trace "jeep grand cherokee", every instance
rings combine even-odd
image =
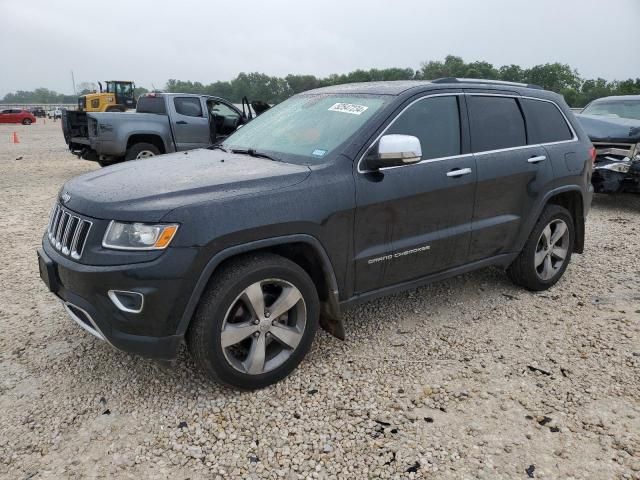
[[[504,267],[512,281],[530,290],[546,290],[561,278],[573,253],[583,252],[585,219],[591,203],[590,179],[595,151],[562,98],[532,85],[448,78],[429,82],[387,82],[333,86],[297,95],[266,112],[216,146],[112,166],[73,178],[61,188],[39,251],[41,277],[80,326],[119,349],[161,359],[173,359],[184,340],[198,365],[213,379],[247,390],[267,386],[287,376],[307,354],[319,324],[340,338],[345,338],[340,311],[351,304],[487,266]]]

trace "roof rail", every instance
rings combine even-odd
[[[504,81],[500,80],[482,79],[467,78],[447,77],[439,78],[431,81],[431,83],[441,84],[444,83],[464,83],[487,84],[500,85],[511,86],[515,86],[543,90],[543,87],[533,84],[527,84],[518,82]]]

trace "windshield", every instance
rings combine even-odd
[[[345,141],[379,110],[387,99],[381,97],[350,95],[304,95],[291,98],[267,111],[238,130],[225,141],[223,147],[235,149],[273,152],[275,156],[289,156],[302,157],[303,162],[321,159]]]
[[[583,114],[611,116],[640,120],[640,100],[618,100],[620,101],[598,102],[594,102],[589,105],[583,110]]]

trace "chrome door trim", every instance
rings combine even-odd
[[[370,173],[377,171],[384,171],[392,169],[409,167],[422,164],[447,160],[505,152],[529,148],[542,147],[549,145],[553,145],[576,142],[580,141],[573,126],[557,103],[551,100],[528,96],[509,94],[499,94],[475,92],[451,92],[449,93],[443,93],[426,95],[414,100],[401,110],[396,116],[374,140],[369,145],[359,159],[357,166],[357,172],[361,174]],[[550,103],[554,105],[561,114],[570,130],[572,134],[572,139],[538,144],[532,144],[471,153],[423,160],[415,163],[390,167],[386,167],[376,170],[364,170],[360,168],[364,158],[372,147],[386,132],[407,109],[416,103],[425,99],[443,96],[494,96],[518,99],[519,98]]]
[[[566,116],[562,110],[555,101],[551,100],[534,97],[522,95],[497,94],[474,92],[465,92],[465,96],[493,96],[513,98],[518,99],[518,98],[544,102],[550,103],[556,107],[556,108],[561,114],[570,130],[572,134],[572,139],[553,142],[547,142],[542,144],[534,145],[527,145],[532,146],[551,145],[555,144],[572,142],[578,140],[577,135],[571,123]]]

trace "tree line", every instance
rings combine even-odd
[[[263,73],[241,73],[229,81],[218,81],[207,84],[199,82],[169,79],[163,90],[171,92],[207,94],[222,97],[239,104],[244,95],[251,100],[261,100],[272,104],[278,103],[295,94],[315,88],[346,83],[397,80],[425,80],[446,77],[482,78],[535,84],[563,95],[571,107],[582,107],[595,98],[612,95],[640,94],[640,78],[608,81],[602,78],[592,79],[583,79],[576,70],[566,64],[550,63],[524,68],[514,64],[497,67],[485,61],[465,62],[461,57],[449,55],[443,60],[423,62],[419,69],[405,68],[392,68],[363,70],[359,69],[345,74],[333,74],[322,78],[311,75],[290,74],[285,77],[270,76]],[[60,94],[45,88],[40,88],[33,91],[19,91],[5,95],[3,103],[76,103],[77,96]],[[137,87],[136,95],[148,92],[145,87]],[[90,89],[84,88],[80,93],[87,93]],[[79,84],[86,87],[87,83]]]

